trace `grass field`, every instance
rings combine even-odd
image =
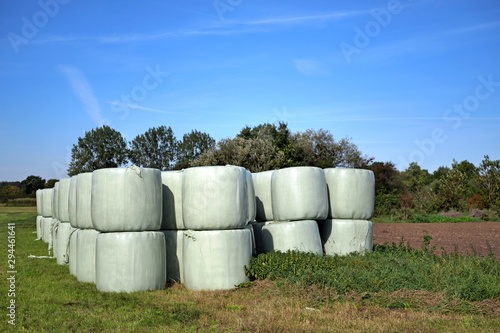
[[[164,290],[129,294],[123,293],[99,293],[93,284],[80,283],[69,274],[68,267],[56,265],[55,259],[30,259],[28,255],[47,255],[47,244],[35,240],[35,207],[0,207],[0,237],[2,246],[1,295],[2,309],[0,332],[235,332],[455,332],[498,332],[500,327],[499,298],[470,301],[449,295],[445,290],[413,290],[403,287],[394,291],[367,291],[359,290],[340,293],[328,287],[287,279],[257,280],[230,291],[204,292],[187,291],[180,283]],[[9,285],[7,280],[8,232],[7,225],[15,222],[16,255],[15,298],[8,296]],[[11,299],[15,299],[16,309],[16,327],[8,324],[7,307]],[[471,265],[478,265],[478,273],[482,265],[498,270],[487,258],[470,258]],[[414,255],[415,260],[406,258],[405,264],[411,269],[427,256]],[[349,259],[370,271],[366,257],[359,256]],[[380,269],[390,270],[396,265],[402,265],[397,260]],[[491,288],[499,288],[497,282]],[[340,274],[332,270],[331,275]],[[454,260],[451,255],[447,260]]]

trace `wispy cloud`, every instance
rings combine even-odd
[[[311,59],[294,59],[293,62],[296,69],[302,74],[308,76],[320,76],[328,74],[328,73],[319,62],[316,61]]]
[[[295,16],[276,18],[269,18],[250,21],[244,22],[238,22],[238,24],[249,25],[259,25],[280,24],[301,23],[310,22],[314,22],[330,20],[334,20],[343,18],[348,17],[360,15],[368,13],[368,11],[365,10],[361,11],[353,11],[335,12],[327,14],[314,15],[300,16]]]
[[[80,100],[84,106],[86,112],[92,120],[92,121],[98,125],[101,125],[103,118],[100,109],[99,103],[96,98],[89,83],[86,78],[84,74],[78,68],[67,66],[60,66],[59,69],[66,77],[71,87]]]
[[[500,26],[500,21],[489,21],[491,22],[486,22],[467,26],[459,27],[446,31],[446,34],[454,34],[452,35],[461,34],[476,32],[482,30],[496,28]]]
[[[157,109],[141,106],[136,104],[131,104],[119,102],[108,102],[108,104],[119,106],[122,106],[133,109],[148,111],[158,113],[167,114],[171,114],[175,112],[171,112]]]

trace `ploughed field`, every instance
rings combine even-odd
[[[465,222],[463,223],[373,223],[373,228],[374,244],[394,243],[399,244],[402,238],[411,246],[415,248],[422,248],[424,240],[424,236],[428,235],[432,238],[429,245],[431,247],[435,246],[437,254],[443,253],[443,248],[446,253],[451,253],[457,250],[459,254],[463,255],[474,252],[481,256],[487,256],[489,252],[493,252],[496,258],[500,259],[500,222]]]

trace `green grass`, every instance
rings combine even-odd
[[[393,332],[414,331],[493,332],[499,328],[498,312],[494,312],[500,305],[498,298],[499,263],[491,258],[449,256],[435,258],[431,250],[414,251],[409,248],[389,245],[377,247],[378,252],[364,256],[332,257],[312,257],[301,254],[274,254],[275,258],[281,257],[284,273],[273,273],[273,279],[256,280],[229,291],[201,292],[188,291],[178,284],[164,290],[132,293],[104,293],[97,291],[94,284],[81,283],[69,274],[68,267],[57,265],[54,259],[30,259],[28,255],[47,256],[47,244],[35,240],[35,207],[0,207],[0,237],[4,255],[0,271],[1,304],[8,304],[6,272],[7,234],[7,223],[16,222],[16,328],[7,324],[6,309],[1,313],[0,332],[280,332],[303,332],[352,331]],[[255,269],[264,263],[265,255],[254,258]],[[319,269],[307,269],[313,260]]]
[[[449,217],[443,216],[436,214],[414,214],[410,219],[406,220],[397,219],[392,216],[380,216],[374,217],[370,220],[374,223],[451,223],[474,222],[484,222],[484,220],[479,219],[468,216],[453,217]],[[491,219],[491,221],[495,221],[495,219]]]

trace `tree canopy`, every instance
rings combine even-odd
[[[138,135],[130,142],[129,157],[131,162],[139,166],[158,169],[163,171],[172,169],[177,158],[178,152],[178,143],[171,127],[161,126],[157,127],[151,128],[143,134]]]
[[[43,179],[39,176],[29,175],[25,180],[21,181],[21,187],[24,192],[29,195],[33,194],[34,193],[39,189],[43,189],[45,186],[45,180]]]

